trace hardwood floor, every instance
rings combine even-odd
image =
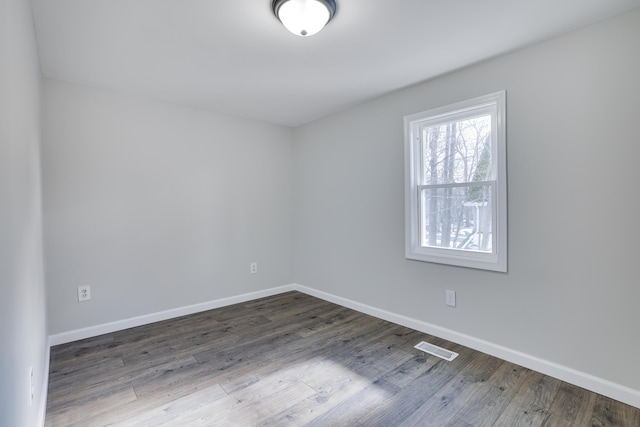
[[[640,410],[594,393],[482,353],[297,292],[291,292],[275,296],[52,347],[46,426],[307,426],[640,426]],[[416,350],[413,346],[423,340],[459,353],[456,359],[449,362]]]

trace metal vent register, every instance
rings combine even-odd
[[[434,345],[423,341],[413,347],[422,351],[436,356],[446,360],[451,361],[455,359],[459,354]]]

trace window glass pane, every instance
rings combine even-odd
[[[463,185],[421,189],[421,222],[420,243],[421,247],[433,247],[455,249],[479,252],[492,252],[492,210],[493,206],[491,184],[473,186]]]
[[[491,142],[491,114],[482,116],[425,127],[421,128],[421,135],[423,162],[422,184],[427,185],[485,181],[493,179],[491,155],[492,151]]]

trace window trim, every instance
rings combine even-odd
[[[471,99],[409,115],[404,117],[405,163],[405,258],[414,260],[502,272],[507,272],[507,196],[506,151],[506,94],[504,90]],[[483,182],[494,186],[492,221],[492,252],[488,253],[448,248],[425,247],[420,246],[421,214],[420,191],[431,186],[421,184],[421,139],[416,129],[468,118],[490,112],[492,119],[492,161],[495,161],[495,176],[493,180]],[[442,187],[445,183],[430,187]],[[465,184],[478,185],[475,182]]]

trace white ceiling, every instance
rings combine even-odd
[[[289,33],[271,13],[271,0],[31,0],[44,76],[71,82],[135,93],[158,99],[288,126],[297,126],[389,92],[580,27],[640,6],[639,0],[339,0],[336,16],[323,31],[312,37],[302,38]]]

